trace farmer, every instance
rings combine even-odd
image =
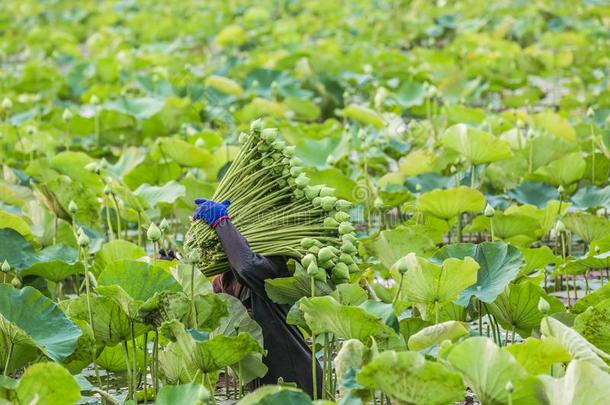
[[[312,374],[312,353],[296,326],[288,325],[285,320],[290,307],[272,302],[268,297],[265,290],[265,280],[290,276],[284,256],[264,257],[252,251],[247,241],[232,223],[228,214],[229,201],[218,203],[201,198],[195,200],[197,206],[193,220],[201,219],[214,228],[227,255],[231,270],[216,277],[213,281],[214,291],[229,294],[239,299],[251,313],[252,317],[262,328],[265,349],[267,353],[263,360],[269,371],[261,380],[261,384],[276,384],[280,377],[286,382],[293,382],[311,396],[313,395]],[[320,366],[316,363],[317,391],[319,397],[321,393],[322,373]]]

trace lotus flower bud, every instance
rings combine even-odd
[[[539,299],[538,306],[537,306],[539,311],[544,314],[547,314],[550,310],[550,305],[544,298],[540,297]]]
[[[506,383],[505,388],[505,390],[510,394],[512,394],[514,390],[514,387],[511,381],[510,380]]]
[[[591,107],[589,107],[586,112],[587,117],[591,118],[592,117],[594,116],[595,112],[593,108]]]
[[[319,272],[320,271],[316,263],[315,262],[311,262],[307,267],[307,274],[311,277],[315,277]]]
[[[7,273],[11,270],[11,267],[6,258],[2,264],[1,269],[2,272]]]
[[[309,253],[305,255],[301,261],[301,262],[304,267],[308,267],[311,263],[317,263],[317,259],[315,255],[311,253]]]
[[[488,203],[485,208],[484,213],[485,216],[490,218],[495,216],[495,211],[493,207]]]
[[[69,122],[72,120],[73,116],[72,112],[68,109],[67,108],[63,110],[62,118],[65,122]]]
[[[70,200],[69,205],[68,203],[68,208],[69,212],[73,215],[78,211],[78,206],[74,200]]]
[[[263,127],[261,119],[259,118],[251,123],[251,127],[250,128],[253,133],[257,133],[258,134],[262,131]]]
[[[205,142],[202,138],[198,138],[195,143],[195,146],[198,148],[204,148],[205,146]]]
[[[189,262],[192,264],[197,264],[200,262],[201,258],[197,250],[192,250],[189,255]]]
[[[296,148],[295,146],[286,146],[283,150],[283,152],[284,156],[289,157],[293,157],[295,152]]]
[[[240,144],[244,144],[247,140],[249,135],[243,132],[239,134],[238,141]]]
[[[147,231],[147,238],[153,242],[157,241],[161,238],[162,234],[160,229],[158,228],[156,224],[152,223],[151,224]]]
[[[9,111],[12,109],[13,105],[13,104],[10,98],[6,97],[2,100],[1,106],[4,111]]]
[[[450,167],[450,173],[454,174],[455,172],[456,174],[457,170],[456,166],[452,164]]]
[[[278,129],[276,128],[266,128],[261,131],[261,136],[266,142],[270,144],[274,142],[278,135]]]
[[[411,268],[415,268],[419,265],[416,254],[413,251],[397,261],[394,266],[396,267],[400,274],[404,274]]]
[[[415,186],[416,193],[417,192],[421,192],[422,188],[420,183],[417,183]]]
[[[11,283],[13,286],[14,287],[18,289],[21,288],[22,284],[22,283],[19,278],[16,277],[12,279]]]
[[[100,102],[99,98],[95,95],[93,95],[90,99],[90,103],[93,105],[98,105]]]
[[[557,189],[557,192],[561,195],[563,194],[565,190],[563,186],[561,185],[559,185]]]
[[[87,235],[81,229],[78,236],[77,241],[78,246],[82,248],[86,248],[90,243],[90,241]]]
[[[599,254],[601,250],[599,245],[596,245],[594,249],[595,253],[598,254]]]
[[[169,224],[166,218],[163,218],[159,225],[160,230],[163,232],[165,232],[168,228],[169,230]]]

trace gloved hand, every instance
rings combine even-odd
[[[228,200],[218,203],[203,198],[199,198],[194,201],[197,205],[193,219],[194,220],[200,219],[209,224],[212,228],[216,228],[223,220],[231,218],[228,215],[228,208],[232,202]]]

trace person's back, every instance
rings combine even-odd
[[[219,204],[199,199],[199,206],[193,219],[202,219],[215,229],[231,266],[232,274],[226,273],[215,283],[215,290],[231,294],[245,301],[244,303],[251,312],[253,319],[262,327],[264,346],[267,352],[263,359],[264,364],[268,367],[268,372],[260,381],[264,384],[275,384],[280,376],[285,383],[292,382],[312,396],[314,392],[312,381],[312,353],[297,328],[285,322],[290,306],[273,303],[268,297],[265,290],[265,280],[274,278],[290,276],[285,259],[281,257],[264,257],[253,252],[245,239],[231,222],[227,214],[228,203]],[[321,367],[316,363],[317,394],[321,394],[322,380]]]

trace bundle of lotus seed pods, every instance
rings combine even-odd
[[[253,123],[249,134],[241,133],[239,140],[242,147],[219,184],[212,198],[216,201],[230,200],[229,214],[234,224],[246,239],[253,251],[265,256],[283,256],[299,261],[310,275],[321,281],[326,281],[328,277],[336,284],[348,281],[350,273],[358,271],[356,237],[348,212],[352,203],[335,197],[335,189],[321,185],[309,185],[310,179],[305,175],[301,160],[294,156],[294,146],[286,146],[284,142],[278,139],[278,130],[274,128],[263,129],[258,119]],[[202,220],[193,221],[187,236],[185,246],[188,251],[197,251],[201,259],[198,266],[205,275],[212,276],[229,270],[229,264],[215,231]]]

